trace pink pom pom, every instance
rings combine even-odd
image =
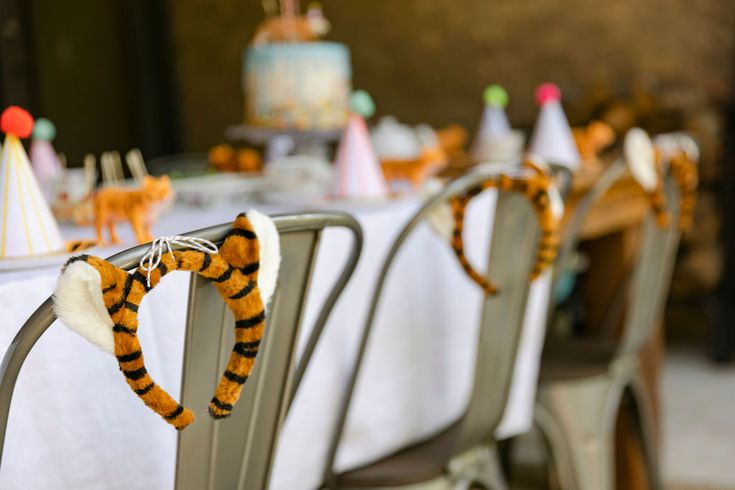
[[[34,118],[24,109],[17,106],[10,106],[4,110],[0,116],[0,130],[5,133],[14,135],[20,138],[26,138],[30,136],[34,125]]]
[[[561,97],[561,93],[559,88],[556,84],[550,83],[543,83],[537,87],[536,94],[536,100],[539,105],[543,105],[548,102],[559,101]]]

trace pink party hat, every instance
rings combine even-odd
[[[63,169],[52,143],[56,135],[56,129],[52,122],[47,119],[40,118],[35,121],[32,134],[32,139],[30,147],[30,161],[39,183],[46,198],[50,203],[56,199],[55,192],[60,180],[63,176]]]
[[[20,139],[30,136],[34,122],[29,113],[20,107],[10,106],[0,115],[0,128],[6,135],[1,157],[0,170],[0,258],[8,258],[50,254],[65,251],[65,246],[56,221],[44,197],[32,171],[28,157]]]
[[[366,125],[364,117],[369,117],[374,111],[374,105],[369,95],[363,91],[357,91],[352,94],[350,103],[351,111],[336,153],[335,170],[335,179],[332,195],[336,197],[349,198],[379,198],[385,196],[388,190],[380,164],[374,150]]]
[[[536,97],[540,110],[528,149],[529,153],[538,156],[549,163],[564,166],[575,172],[579,167],[580,157],[571,130],[560,101],[561,95],[559,88],[555,84],[545,83],[537,88]]]

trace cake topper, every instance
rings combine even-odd
[[[280,0],[280,15],[274,15],[275,10],[271,4],[263,4],[267,17],[258,27],[252,41],[255,46],[275,42],[304,42],[315,41],[325,36],[330,31],[330,22],[324,17],[320,3],[314,2],[309,3],[306,15],[300,15],[299,0]]]

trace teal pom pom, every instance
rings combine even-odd
[[[40,118],[36,120],[34,127],[32,135],[33,139],[48,141],[53,141],[56,136],[56,129],[54,124],[49,120],[44,118]]]
[[[508,95],[506,91],[502,86],[495,84],[487,86],[483,94],[483,98],[486,104],[489,105],[501,108],[505,108],[507,106],[509,99]]]
[[[375,105],[371,96],[365,90],[355,90],[350,97],[350,110],[355,113],[365,118],[371,117],[375,112]]]

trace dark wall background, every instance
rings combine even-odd
[[[164,0],[66,0],[0,0],[0,102],[3,106],[17,104],[27,108],[35,117],[46,116],[58,126],[57,149],[67,154],[71,165],[80,164],[84,153],[98,154],[107,150],[127,151],[136,145],[149,157],[178,151],[180,147],[176,87],[172,77],[173,51],[170,44],[168,10]]]
[[[687,129],[697,136],[702,150],[700,194],[694,231],[684,237],[672,286],[667,322],[670,331],[696,332],[697,338],[714,326],[719,304],[712,298],[726,270],[722,230],[728,189],[722,184],[733,178],[723,155],[728,133],[725,122],[733,110],[733,62],[735,58],[735,1],[731,0],[462,0],[322,0],[324,12],[333,24],[329,39],[348,43],[352,53],[355,87],[367,89],[377,102],[377,115],[392,114],[409,123],[425,122],[437,126],[458,122],[473,133],[481,115],[481,90],[489,83],[503,83],[511,97],[508,114],[515,127],[530,128],[535,117],[534,88],[540,81],[554,81],[561,86],[568,115],[573,124],[584,124],[592,117],[613,113],[621,121],[620,132],[635,124],[654,132]],[[241,121],[243,112],[240,78],[242,52],[264,13],[258,0],[169,0],[185,149],[200,151],[223,140],[224,127]],[[717,358],[728,359],[735,331],[731,313],[724,312],[719,333],[712,336]]]
[[[509,2],[481,0],[323,0],[323,9],[333,26],[329,38],[347,43],[352,51],[355,86],[369,90],[378,104],[378,114],[394,114],[408,122],[426,122],[437,125],[458,122],[473,129],[480,112],[480,94],[486,83],[503,83],[511,94],[510,116],[517,126],[530,126],[535,115],[533,89],[540,81],[553,80],[561,85],[572,121],[581,121],[588,117],[595,97],[603,93],[624,94],[637,84],[656,92],[663,86],[677,86],[676,97],[696,97],[708,103],[724,104],[731,96],[735,3],[731,0],[615,0],[524,0]],[[186,147],[197,151],[223,139],[223,128],[242,119],[240,76],[242,51],[263,15],[259,0],[169,0]]]

